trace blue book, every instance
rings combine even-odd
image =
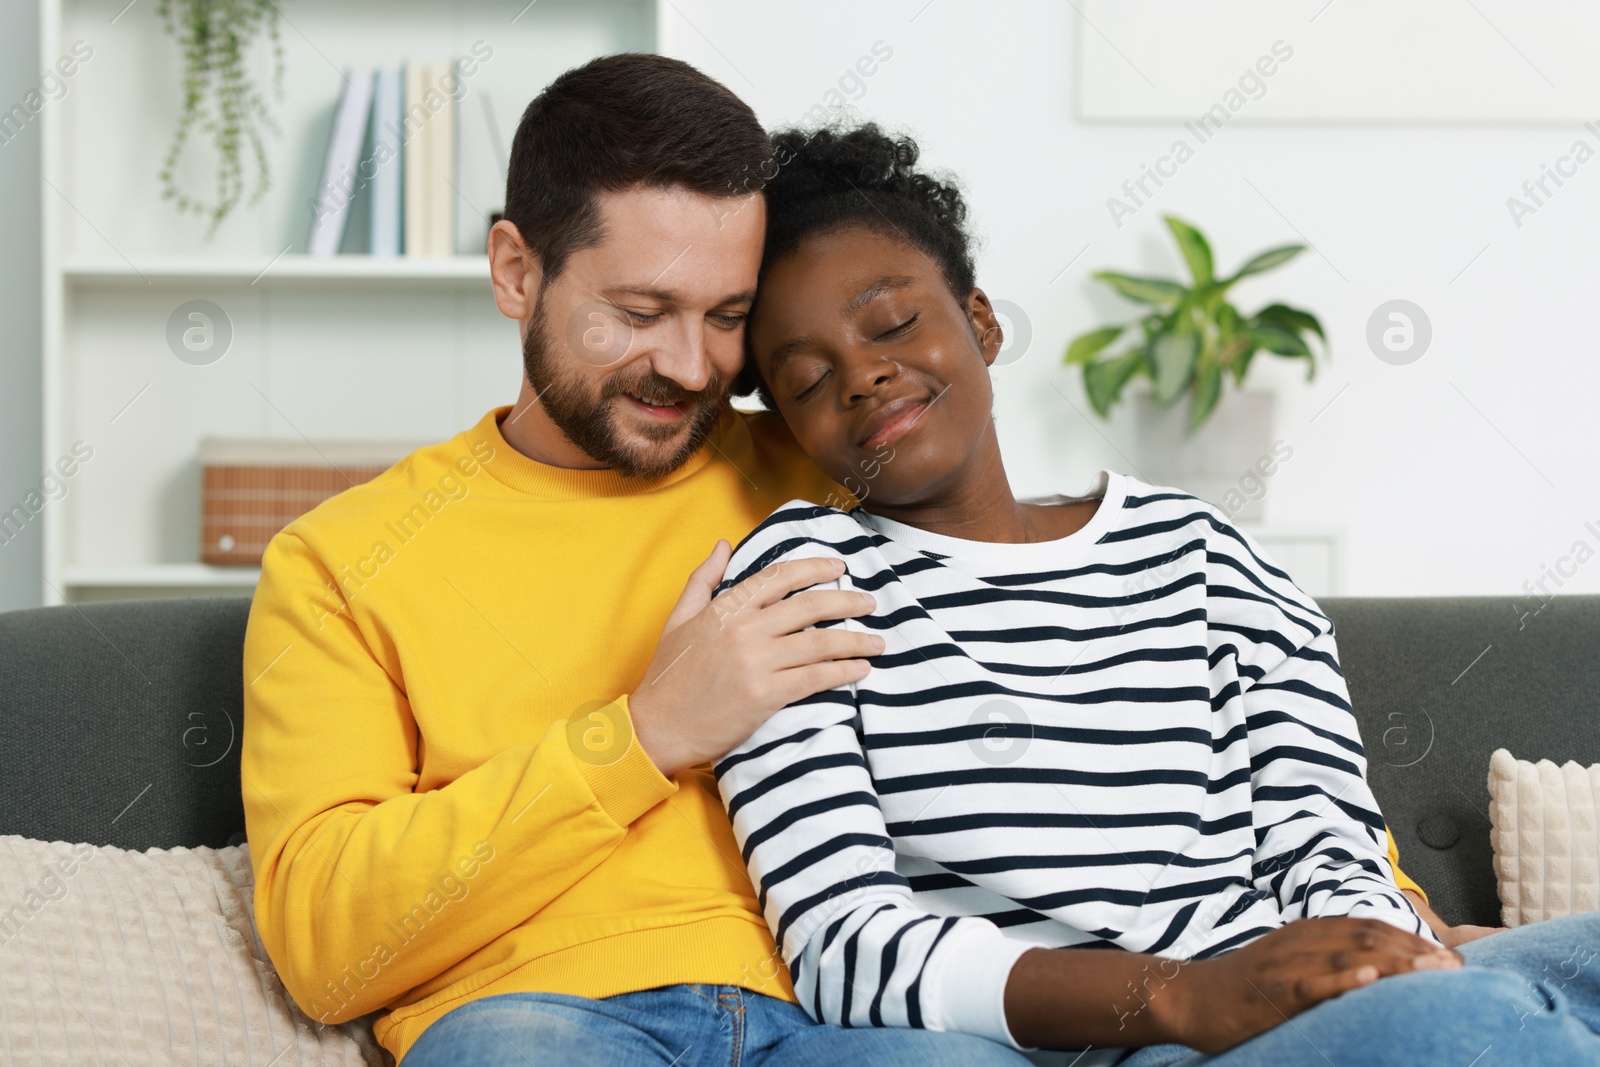
[[[370,199],[370,251],[373,255],[399,256],[402,249],[402,219],[403,131],[401,125],[403,98],[402,71],[397,68],[379,68],[374,72],[372,120],[375,170]]]

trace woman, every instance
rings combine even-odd
[[[1549,1063],[1600,1049],[1594,1034],[1568,1015],[1472,1011],[1527,995],[1518,979],[1471,967],[1439,944],[1395,885],[1327,617],[1251,540],[1198,498],[1103,470],[1085,494],[1019,501],[1010,489],[993,425],[988,371],[1002,340],[989,299],[976,287],[959,191],[915,169],[917,146],[873,128],[779,134],[760,289],[747,326],[747,378],[816,463],[862,501],[848,511],[794,500],[765,520],[735,551],[718,594],[777,560],[820,555],[844,560],[837,586],[874,597],[873,614],[839,623],[879,634],[886,644],[862,680],[786,707],[715,767],[736,835],[803,1006],[822,1022],[967,1031],[1022,1048],[1092,1048],[1076,1062],[1191,1062],[1236,1065],[1316,1059],[1306,1042],[1337,1061],[1467,1064],[1485,1048]]]

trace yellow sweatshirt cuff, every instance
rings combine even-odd
[[[627,695],[623,695],[599,709],[569,720],[568,735],[577,765],[594,795],[608,815],[621,826],[626,827],[654,806],[678,790],[677,783],[663,775],[639,743],[633,729]],[[621,754],[614,753],[625,744]]]

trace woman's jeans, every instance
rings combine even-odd
[[[1592,912],[1515,928],[1470,942],[1460,949],[1467,965],[1458,970],[1419,972],[1385,978],[1332,999],[1227,1052],[1212,1057],[1178,1045],[1155,1046],[1135,1051],[1117,1067],[1264,1067],[1298,1063],[1338,1067],[1382,1064],[1451,1067],[1600,1065],[1600,913]]]
[[[1176,1044],[1132,1051],[1118,1067],[1277,1067],[1294,1064],[1342,1066],[1468,1067],[1600,1064],[1600,912],[1509,930],[1462,946],[1465,968],[1392,976],[1324,1002],[1226,1053],[1208,1056]],[[1020,1053],[976,1036],[901,1029],[848,1029],[816,1024],[793,1004],[732,987],[677,985],[596,1000],[559,994],[515,993],[472,1001],[430,1025],[406,1056],[401,1067],[468,1065],[651,1067],[868,1064],[893,1067],[1024,1067],[1031,1062],[1071,1064],[1077,1053]]]

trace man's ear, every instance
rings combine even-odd
[[[1004,333],[988,297],[980,288],[974,288],[967,298],[967,312],[985,364],[991,367],[1004,344]]]
[[[536,306],[543,278],[539,257],[528,248],[516,226],[508,220],[502,219],[494,224],[488,234],[488,254],[492,287],[497,306],[503,315],[520,322],[526,320]]]

